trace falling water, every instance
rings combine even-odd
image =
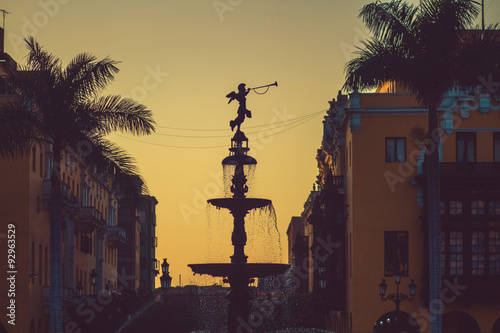
[[[243,171],[247,179],[248,192],[246,193],[246,197],[255,197],[256,189],[256,183],[255,179],[256,167],[255,165],[243,165]],[[233,196],[233,193],[231,193],[232,178],[235,172],[235,165],[223,165],[223,177],[224,197],[228,198]]]
[[[274,208],[272,204],[271,204],[262,208],[254,210],[248,213],[245,224],[248,238],[247,243],[246,250],[250,262],[277,263],[282,262],[282,248],[279,231],[277,225],[277,220]]]
[[[206,237],[205,241],[206,243],[206,249],[203,262],[221,263],[229,261],[227,260],[232,254],[232,247],[228,239],[231,239],[231,234],[233,226],[233,221],[232,216],[227,209],[221,209],[207,203],[207,214]]]

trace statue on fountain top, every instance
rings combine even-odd
[[[244,83],[241,83],[238,87],[238,93],[233,91],[225,96],[229,99],[228,104],[232,102],[235,98],[239,103],[239,107],[237,111],[237,117],[235,120],[231,120],[230,123],[231,130],[234,131],[234,127],[238,126],[237,127],[237,132],[240,131],[240,127],[246,117],[252,118],[251,111],[246,108],[246,95],[250,92],[251,88],[246,89]]]

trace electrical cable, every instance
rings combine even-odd
[[[326,111],[319,111],[321,112],[311,114],[304,116],[299,117],[284,121],[273,123],[272,126],[273,129],[278,128],[285,127],[296,123],[301,121],[305,119],[314,118],[320,113],[324,113]],[[160,133],[156,132],[152,134],[154,135],[167,136],[171,137],[192,138],[201,138],[205,139],[220,138],[226,138],[228,134],[222,135],[215,135],[209,136],[203,135],[199,136],[195,135],[182,135],[178,134]],[[267,125],[261,125],[257,126],[247,127],[245,128],[255,128],[264,126],[271,127],[271,123]],[[261,132],[260,130],[256,131],[248,132],[249,135]],[[224,131],[228,132],[229,128],[227,127]]]
[[[226,131],[229,129],[227,128],[216,129],[196,128],[198,129],[186,128],[174,127],[157,125],[154,127],[161,128],[174,130],[189,131]],[[323,110],[315,112],[295,118],[294,119],[304,118],[318,114],[326,112],[326,110]],[[270,125],[268,124],[261,124],[263,125],[246,126],[247,129],[254,128],[265,127]],[[286,120],[285,121],[277,122],[273,124],[278,124],[288,122],[290,121]]]
[[[227,144],[214,146],[183,146],[163,144],[144,141],[132,138],[122,135],[116,133],[112,133],[116,136],[140,143],[169,148],[193,149],[203,149],[220,148],[227,147]],[[320,113],[315,112],[316,115],[314,117],[310,117],[305,119],[301,119],[301,121],[297,123],[293,126],[267,136],[256,138],[249,138],[249,140],[259,140],[283,133],[294,128],[304,124],[304,123],[308,122],[316,117]],[[323,112],[325,111],[320,111]],[[304,118],[306,117],[301,117]]]

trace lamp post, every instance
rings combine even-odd
[[[93,287],[93,293],[95,296],[96,292],[97,278],[98,275],[95,269],[92,269],[91,274],[90,272],[91,283]]]
[[[401,273],[396,273],[394,276],[396,287],[396,292],[388,295],[386,298],[385,295],[387,289],[387,285],[384,278],[379,286],[379,291],[382,301],[386,301],[389,300],[394,302],[396,306],[396,319],[395,317],[396,325],[396,332],[399,333],[399,325],[398,318],[400,307],[401,302],[406,301],[413,301],[416,293],[416,285],[413,279],[411,281],[409,285],[410,296],[408,296],[399,292],[399,285],[401,281]]]
[[[169,265],[166,258],[165,259],[164,257],[163,262],[161,265],[162,272],[162,276],[160,277],[161,287],[165,294],[168,288],[170,288],[172,279],[169,274]]]

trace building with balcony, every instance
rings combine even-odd
[[[0,291],[7,293],[0,298],[0,307],[6,309],[14,302],[15,308],[11,317],[4,315],[0,316],[0,332],[19,333],[48,333],[50,324],[50,197],[52,189],[50,177],[54,169],[52,146],[46,142],[33,144],[29,154],[16,158],[0,158],[0,214],[2,218],[0,225],[0,250],[2,254],[0,265]],[[60,178],[63,210],[61,240],[61,259],[64,327],[72,322],[71,311],[83,303],[85,299],[98,297],[117,287],[117,282],[121,277],[118,271],[118,248],[126,243],[127,234],[118,224],[118,204],[120,199],[117,189],[113,184],[114,176],[89,167],[83,159],[84,153],[68,148],[61,153],[59,174]],[[5,65],[15,69],[17,65],[3,50],[3,29],[0,28],[1,41],[0,68],[0,104],[10,98],[5,83],[6,74]],[[12,296],[4,297],[11,288]],[[82,306],[81,311],[88,310],[88,306]],[[82,296],[77,296],[77,290],[81,290]],[[139,268],[139,256],[135,265]],[[6,274],[13,278],[8,281]],[[78,331],[74,326],[70,331]]]
[[[428,251],[424,205],[426,149],[438,149],[440,161],[441,229],[441,260],[443,288],[443,332],[500,332],[500,263],[500,186],[498,173],[500,164],[500,106],[498,95],[479,89],[471,91],[452,91],[443,100],[438,110],[442,135],[431,140],[425,139],[428,112],[409,94],[395,90],[389,91],[383,86],[373,93],[338,94],[337,99],[330,102],[331,106],[324,121],[324,137],[317,155],[319,192],[311,206],[306,228],[313,239],[309,254],[315,262],[311,265],[312,291],[318,288],[326,301],[322,310],[327,322],[327,328],[336,332],[377,333],[393,331],[397,328],[407,332],[428,332],[431,312],[428,297]],[[403,301],[396,315],[394,302],[382,302],[379,289],[382,279],[386,280],[388,294],[395,291],[394,275],[401,275],[400,292],[410,296],[408,286],[413,279],[418,287],[413,302]],[[326,250],[321,258],[314,254],[314,240]],[[323,280],[323,284],[315,284],[314,279]]]

